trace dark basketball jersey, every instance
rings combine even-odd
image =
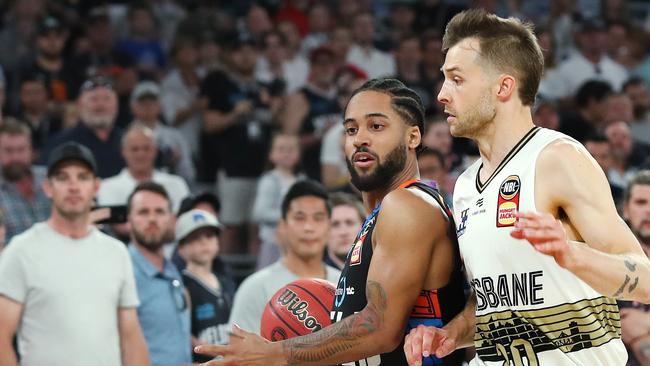
[[[455,250],[455,266],[449,282],[444,288],[430,290],[423,290],[417,300],[408,321],[405,333],[421,324],[438,327],[442,327],[465,307],[464,282],[452,215],[437,190],[418,181],[403,184],[408,188],[413,186],[423,191],[433,197],[438,204],[443,208],[449,220],[448,234],[454,244]],[[366,292],[366,284],[370,262],[373,254],[372,241],[372,236],[380,206],[379,204],[366,219],[349,252],[337,286],[331,317],[333,323],[362,310],[367,305]],[[343,366],[396,366],[407,365],[402,343],[392,352],[374,356],[370,358],[346,364]],[[438,365],[451,366],[462,365],[462,352],[456,352],[442,360],[432,356],[422,361],[424,366]]]
[[[229,318],[233,299],[225,290],[224,283],[219,279],[221,290],[217,291],[207,286],[198,278],[186,270],[182,271],[182,279],[190,295],[192,305],[191,314],[191,331],[192,335],[204,343],[215,344],[223,344],[228,343],[227,335],[217,326],[227,323]],[[194,362],[207,362],[213,358],[194,354]]]

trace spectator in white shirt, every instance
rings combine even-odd
[[[573,96],[580,86],[587,80],[600,80],[608,82],[617,91],[621,90],[622,84],[628,79],[628,73],[626,69],[606,55],[607,43],[607,34],[604,24],[598,20],[585,20],[579,25],[576,35],[576,42],[579,50],[565,61],[561,63],[557,70],[559,82],[555,88],[548,92],[554,94],[546,96],[555,99],[563,99]]]
[[[360,13],[354,17],[352,32],[355,43],[350,49],[347,56],[347,61],[359,67],[365,71],[371,79],[384,76],[390,76],[395,75],[396,69],[395,61],[392,55],[379,51],[374,45],[374,40],[375,28],[373,15],[369,13]]]
[[[182,177],[162,172],[154,169],[154,163],[157,151],[153,130],[142,124],[134,123],[125,134],[122,141],[122,154],[126,162],[126,167],[118,175],[104,179],[98,193],[97,200],[99,205],[123,205],[127,203],[128,197],[139,182],[153,181],[163,186],[170,196],[173,212],[177,211],[181,202],[190,192],[187,184]]]

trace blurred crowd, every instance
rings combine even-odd
[[[353,90],[372,77],[396,77],[418,93],[427,109],[427,123],[419,165],[422,179],[434,182],[450,204],[456,176],[479,155],[469,140],[453,138],[436,97],[443,78],[440,68],[444,61],[442,38],[447,21],[461,10],[479,6],[499,15],[524,18],[533,24],[545,57],[545,70],[533,112],[536,125],[561,131],[583,143],[606,174],[616,203],[624,214],[626,187],[637,172],[650,168],[650,7],[645,0],[619,0],[465,0],[281,0],[237,1],[175,0],[121,1],[12,0],[0,3],[0,210],[5,242],[51,215],[51,201],[41,189],[50,153],[71,140],[88,148],[97,162],[97,174],[102,180],[96,199],[95,221],[104,223],[101,230],[127,243],[134,243],[134,223],[127,223],[135,190],[158,194],[171,204],[170,221],[160,222],[169,232],[164,241],[164,256],[183,270],[192,251],[178,244],[199,227],[178,220],[183,236],[174,238],[175,217],[198,207],[209,213],[210,228],[218,229],[219,276],[230,278],[215,285],[222,305],[230,311],[236,286],[253,269],[276,267],[296,234],[285,222],[291,207],[283,207],[283,199],[295,182],[311,179],[338,197],[322,243],[329,268],[339,268],[365,215],[356,190],[350,185],[346,158],[342,148],[342,112]],[[179,287],[192,281],[192,275],[169,269],[168,278]],[[223,341],[222,330],[206,327],[210,333],[204,341]],[[135,265],[148,259],[131,250]],[[144,331],[152,336],[164,334],[154,327]]]

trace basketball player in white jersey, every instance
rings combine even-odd
[[[617,214],[604,173],[580,143],[558,132],[537,127],[532,123],[531,110],[543,70],[542,55],[531,28],[515,19],[503,19],[480,10],[469,10],[454,17],[447,26],[442,46],[447,52],[442,70],[446,78],[437,99],[444,105],[453,136],[472,138],[478,145],[482,157],[459,177],[454,192],[454,211],[461,254],[474,292],[464,312],[442,328],[419,326],[406,337],[405,350],[410,365],[420,365],[422,355],[435,354],[440,357],[455,349],[475,345],[478,354],[469,365],[554,365],[625,365],[627,354],[620,337],[620,318],[615,299],[650,302],[650,264],[633,234]]]

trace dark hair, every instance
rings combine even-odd
[[[290,206],[293,201],[304,196],[314,196],[323,199],[327,210],[328,216],[331,216],[331,212],[332,208],[328,193],[323,185],[316,181],[307,179],[303,180],[300,180],[292,185],[284,197],[281,206],[282,218],[286,218]]]
[[[638,185],[650,185],[650,170],[641,170],[636,173],[628,183],[625,190],[624,195],[624,202],[626,205],[629,201],[632,189]]]
[[[31,140],[32,132],[26,123],[12,117],[7,117],[1,125],[0,123],[0,135],[5,134],[14,136],[18,135],[22,135],[26,136]]]
[[[189,196],[183,199],[180,206],[177,216],[179,216],[193,209],[200,203],[207,203],[212,206],[215,212],[219,215],[221,208],[221,204],[219,198],[214,194],[210,192],[205,191],[196,195]]]
[[[151,181],[146,181],[138,184],[135,188],[130,194],[127,201],[127,213],[130,213],[132,208],[132,202],[133,198],[138,192],[145,191],[157,194],[163,197],[167,200],[171,212],[171,203],[170,198],[165,188],[161,185],[155,182]]]
[[[446,166],[445,158],[443,154],[437,149],[427,147],[427,148],[423,149],[418,156],[418,158],[421,158],[425,156],[433,156],[437,158],[443,167]]]
[[[379,78],[377,79],[371,79],[358,88],[351,94],[350,99],[355,95],[364,91],[374,91],[386,94],[391,97],[391,105],[393,109],[403,120],[408,125],[413,126],[417,126],[422,139],[425,134],[425,115],[424,106],[420,97],[415,91],[407,87],[400,80],[389,78]],[[419,152],[422,148],[422,140],[415,151]]]
[[[602,143],[609,143],[609,141],[605,135],[601,133],[597,132],[593,132],[595,133],[588,134],[583,140],[583,144],[586,144],[587,142]]]
[[[631,77],[623,83],[621,90],[625,92],[627,88],[631,86],[635,86],[641,84],[645,84],[645,81],[641,78],[637,76],[633,76]]]
[[[350,206],[356,209],[362,222],[364,220],[366,216],[366,212],[364,207],[361,201],[354,195],[349,193],[343,192],[335,192],[330,195],[331,204],[333,208],[340,206]]]
[[[523,105],[533,106],[544,68],[544,58],[533,31],[533,26],[514,18],[503,19],[482,9],[470,9],[454,16],[447,25],[443,39],[443,48],[445,52],[452,47],[467,38],[477,38],[480,45],[480,57],[500,72],[512,73],[517,79],[519,85],[518,93]]]
[[[576,93],[575,97],[575,101],[576,105],[580,108],[584,108],[588,105],[590,101],[594,100],[598,102],[602,101],[604,99],[613,93],[613,90],[610,84],[606,82],[598,80],[588,80],[580,86]]]

